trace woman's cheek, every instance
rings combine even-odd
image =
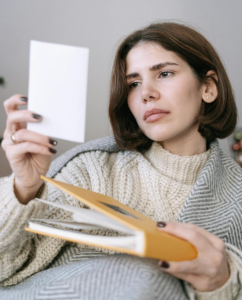
[[[138,104],[138,102],[137,104],[134,98],[133,100],[130,96],[127,101],[128,102],[128,106],[131,112],[135,118],[137,122],[138,123],[139,123],[140,115],[141,115],[140,108]]]

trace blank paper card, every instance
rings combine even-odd
[[[27,129],[52,137],[77,142],[84,142],[85,132],[86,100],[87,89],[88,67],[89,49],[85,48],[35,41],[31,41],[30,46],[29,86],[28,98],[28,109],[42,116],[43,120],[39,123],[28,123]]]

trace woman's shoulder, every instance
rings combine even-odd
[[[228,177],[228,175],[232,178],[233,176],[240,177],[242,176],[242,169],[240,165],[227,153],[224,152],[221,148],[218,141],[217,140],[214,144],[213,148],[214,148],[212,152],[215,153],[216,159],[213,160],[218,160],[219,165],[223,170]]]
[[[212,182],[214,187],[219,187],[218,191],[221,195],[224,194],[228,194],[233,195],[233,197],[230,197],[231,199],[242,200],[242,168],[227,154],[220,148],[218,141],[214,141],[211,145],[211,152],[208,160],[205,166],[200,175],[200,178],[204,177],[204,180],[211,183]]]

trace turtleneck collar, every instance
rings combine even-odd
[[[180,183],[190,185],[194,185],[198,176],[203,168],[209,157],[211,150],[209,150],[201,154],[190,156],[181,156],[173,154],[166,150],[157,142],[153,142],[151,147],[144,155],[146,158],[153,166],[159,172],[165,176],[170,178]]]

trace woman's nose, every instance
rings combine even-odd
[[[145,102],[149,101],[158,100],[160,96],[160,94],[158,90],[154,85],[150,84],[143,84],[142,89],[142,100]]]

